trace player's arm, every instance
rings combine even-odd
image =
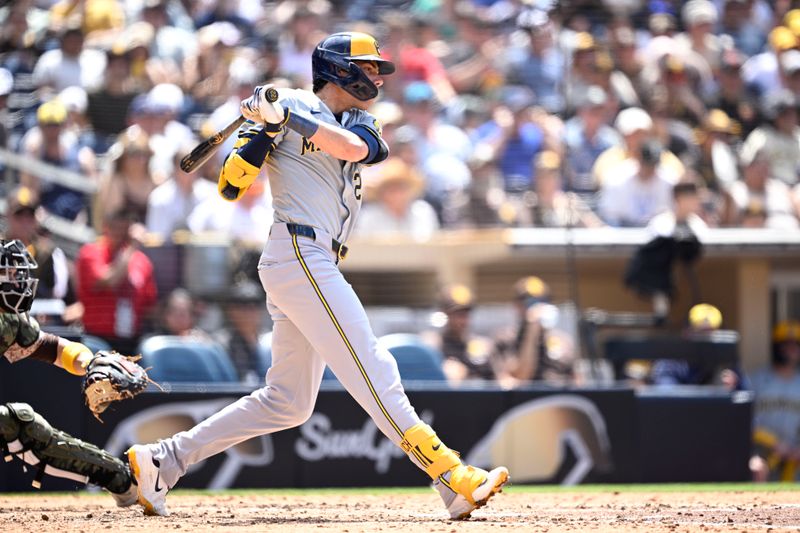
[[[75,375],[84,375],[86,367],[94,356],[89,348],[78,342],[73,342],[58,336],[40,330],[38,324],[32,319],[27,320],[16,318],[17,330],[14,342],[4,352],[4,356],[12,363],[24,359],[30,359],[39,360],[62,368]],[[4,327],[13,327],[13,320],[4,320]]]
[[[374,127],[363,123],[354,124],[347,129],[319,121],[305,112],[286,109],[285,126],[301,134],[321,150],[338,159],[345,161],[372,164],[380,162],[388,157],[388,147]]]
[[[257,124],[250,119],[241,126],[237,139],[231,152],[224,161],[218,181],[218,188],[220,195],[228,183],[238,188],[237,200],[243,195],[256,179],[264,163],[275,146],[275,138],[281,130],[277,128],[273,128],[266,124]]]

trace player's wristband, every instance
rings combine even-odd
[[[317,131],[319,127],[319,121],[301,112],[292,111],[286,107],[286,112],[284,122],[287,127],[295,131],[307,139],[313,136]]]
[[[68,372],[75,375],[81,376],[85,373],[83,368],[78,369],[75,364],[78,357],[83,353],[87,352],[91,353],[90,349],[81,343],[77,342],[70,342],[62,349],[61,356],[61,362],[64,369]]]

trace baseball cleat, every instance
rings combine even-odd
[[[434,488],[438,491],[443,500],[452,520],[463,520],[468,518],[473,511],[485,505],[492,496],[502,491],[503,486],[510,480],[508,470],[504,467],[498,467],[488,472],[478,468],[461,464],[450,470],[449,480],[441,475],[433,484]]]
[[[129,462],[132,474],[136,482],[138,490],[138,503],[143,506],[146,515],[155,516],[168,516],[169,512],[166,507],[166,495],[169,489],[160,477],[160,465],[146,446],[134,445],[126,452]]]

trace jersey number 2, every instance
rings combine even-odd
[[[362,198],[362,180],[360,172],[356,172],[353,176],[354,188],[355,198],[360,201]]]

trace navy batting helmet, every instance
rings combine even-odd
[[[5,241],[0,239],[0,310],[6,312],[25,313],[30,310],[38,284],[38,279],[32,276],[32,270],[37,269],[37,264],[22,242],[18,240]]]
[[[354,61],[374,61],[377,65],[379,73],[383,75],[391,74],[396,70],[393,63],[381,57],[377,41],[370,35],[358,32],[344,32],[331,35],[322,41],[315,49],[312,55],[312,63],[313,79],[315,88],[319,87],[319,82],[330,82],[342,88],[350,94],[362,101],[370,100],[378,95],[378,89],[364,72]]]

